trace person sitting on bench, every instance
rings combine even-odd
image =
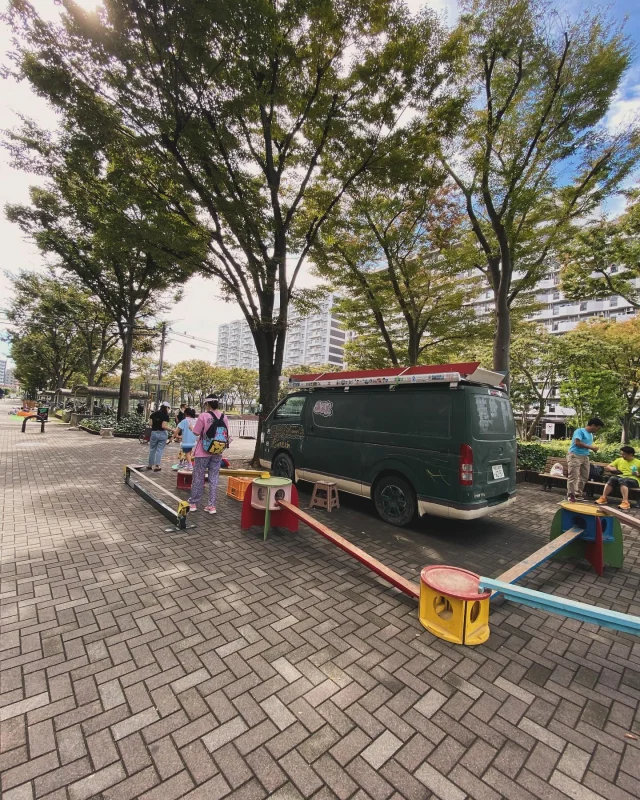
[[[627,446],[620,447],[621,456],[606,467],[606,469],[615,473],[608,481],[604,489],[602,496],[596,500],[596,503],[602,505],[608,502],[607,498],[611,493],[614,487],[619,486],[623,498],[619,509],[626,510],[630,509],[629,496],[629,488],[638,488],[640,484],[640,459],[635,458],[635,451],[633,447]]]

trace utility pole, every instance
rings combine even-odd
[[[158,376],[157,400],[158,406],[161,401],[162,388],[161,385],[163,370],[164,349],[165,345],[167,324],[163,321],[161,328],[161,340],[159,357]]]

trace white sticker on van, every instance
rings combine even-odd
[[[333,416],[333,402],[326,400],[317,400],[313,408],[313,413],[321,416],[328,417]]]

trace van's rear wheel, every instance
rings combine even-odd
[[[381,478],[376,484],[374,491],[374,502],[377,513],[385,522],[399,527],[403,527],[411,523],[416,513],[416,499],[414,489],[407,480],[399,476],[392,475]]]
[[[289,454],[285,452],[279,452],[274,458],[272,462],[272,473],[274,476],[288,478],[295,482],[295,469],[293,460]]]

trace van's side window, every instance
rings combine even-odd
[[[367,401],[368,395],[361,392],[354,393],[314,394],[311,398],[311,415],[313,424],[319,429],[347,430],[352,431],[361,427],[362,409]]]
[[[367,428],[371,430],[390,433],[400,436],[420,436],[436,439],[449,439],[451,435],[451,424],[453,400],[451,392],[421,392],[409,391],[404,394],[397,390],[392,394],[371,395],[370,405],[367,411]]]
[[[277,409],[274,415],[275,419],[287,418],[288,419],[301,417],[303,408],[307,397],[305,396],[291,396]]]

